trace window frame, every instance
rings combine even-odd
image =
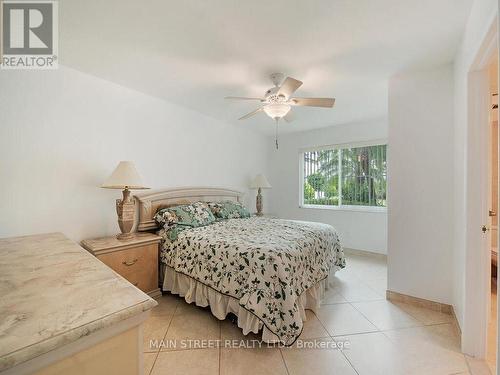
[[[319,209],[323,210],[346,211],[371,212],[376,213],[387,213],[387,206],[383,207],[379,206],[346,205],[339,205],[335,206],[331,205],[313,205],[304,203],[304,153],[316,151],[363,147],[378,146],[384,145],[389,148],[388,143],[386,138],[383,138],[366,141],[352,142],[346,143],[300,148],[298,152],[299,164],[299,208],[304,209]],[[387,193],[387,186],[386,188],[386,195]]]

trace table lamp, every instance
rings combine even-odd
[[[263,208],[261,189],[268,189],[272,187],[269,183],[265,176],[261,174],[258,174],[251,183],[250,188],[254,189],[258,189],[258,193],[256,199],[256,208],[257,210],[256,215],[258,216],[262,216],[263,214],[262,210]]]
[[[149,189],[143,185],[142,180],[133,162],[129,161],[120,161],[118,165],[108,179],[102,184],[101,188],[116,189],[123,189],[123,199],[116,199],[116,209],[118,217],[118,223],[122,233],[118,234],[117,237],[120,240],[125,240],[130,238],[134,235],[131,232],[134,224],[135,208],[135,202],[131,198],[131,194],[130,189]]]

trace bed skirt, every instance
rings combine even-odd
[[[262,330],[262,341],[270,343],[276,343],[280,341],[278,337],[269,330],[258,317],[239,305],[238,299],[221,293],[188,276],[177,272],[173,268],[161,263],[161,273],[163,276],[163,281],[162,290],[184,297],[187,303],[195,303],[197,306],[204,307],[210,306],[212,314],[220,320],[224,320],[229,313],[232,313],[238,317],[238,327],[242,329],[244,336],[251,332],[257,333]],[[328,288],[329,283],[328,279],[324,279],[306,291],[302,293],[298,300],[298,304],[302,320],[306,321],[305,308],[316,312],[320,305],[325,292]]]

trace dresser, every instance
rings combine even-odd
[[[59,375],[63,374],[80,375],[105,375],[109,374],[134,375],[143,374],[143,326],[152,308],[157,305],[156,301],[130,284],[77,244],[60,233],[50,233],[37,235],[0,239],[0,320],[2,327],[0,337],[0,373],[7,375],[35,374],[40,375]]]
[[[149,233],[137,233],[132,238],[124,240],[119,240],[115,236],[86,240],[82,241],[81,245],[105,264],[138,288],[154,298],[161,296],[161,292],[158,286],[158,269],[159,265],[158,261],[159,245],[161,237],[155,234]]]

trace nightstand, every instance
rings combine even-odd
[[[115,236],[86,240],[82,241],[81,245],[105,264],[126,279],[135,286],[154,298],[161,296],[161,292],[158,286],[158,260],[159,244],[162,238],[156,234],[146,233],[136,233],[132,238],[124,240],[118,240]]]

